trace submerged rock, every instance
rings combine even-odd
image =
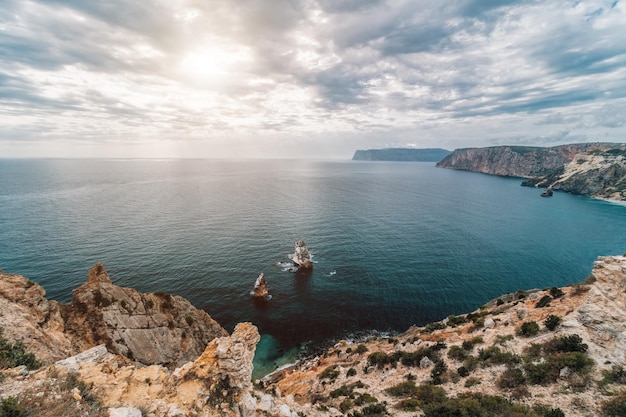
[[[252,295],[256,298],[268,299],[271,298],[268,291],[267,284],[265,278],[264,273],[261,273],[258,277],[255,282],[254,289]]]
[[[307,248],[303,240],[300,240],[295,243],[295,251],[292,256],[292,260],[296,266],[302,268],[309,269],[313,267],[312,257]]]

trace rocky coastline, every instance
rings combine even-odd
[[[88,272],[88,281],[75,291],[72,303],[62,304],[45,299],[45,289],[21,276],[0,272],[0,323],[3,348],[9,347],[26,359],[32,353],[38,360],[1,366],[0,373],[0,399],[3,409],[20,410],[20,416],[48,415],[129,417],[222,416],[369,416],[462,415],[471,406],[475,415],[581,416],[612,416],[626,408],[626,256],[599,257],[585,283],[562,288],[547,288],[505,294],[470,313],[450,316],[442,321],[410,329],[399,335],[370,335],[362,339],[344,340],[276,373],[261,383],[251,381],[252,363],[259,334],[254,324],[240,323],[230,336],[205,313],[194,309],[182,298],[161,293],[144,294],[114,285],[101,264],[96,265]]]
[[[495,175],[527,178],[521,185],[541,187],[598,198],[610,201],[622,202],[626,201],[626,144],[612,143],[582,143],[547,147],[498,146],[494,147],[458,149],[438,163],[438,167],[472,171]]]

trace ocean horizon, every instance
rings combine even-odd
[[[506,292],[580,283],[588,276],[597,256],[626,253],[626,206],[559,192],[550,198],[541,198],[539,189],[520,186],[521,179],[436,168],[434,163],[288,160],[0,159],[0,267],[7,273],[21,274],[45,287],[49,299],[71,301],[71,290],[87,280],[87,272],[95,263],[102,262],[115,284],[146,292],[165,291],[185,297],[231,331],[237,322],[251,321],[263,335],[255,361],[259,370],[268,371],[307,344],[372,330],[398,332],[455,314],[467,313]],[[308,273],[290,272],[289,255],[300,238],[314,255],[314,269]],[[272,299],[267,302],[255,302],[249,294],[259,273],[264,272]]]

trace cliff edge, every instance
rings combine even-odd
[[[422,327],[413,327],[401,335],[371,336],[361,340],[342,340],[319,356],[303,359],[252,384],[252,360],[260,337],[256,327],[249,323],[238,324],[231,335],[224,334],[210,340],[198,357],[172,369],[160,364],[144,365],[103,344],[31,371],[24,366],[0,370],[0,399],[5,409],[19,409],[27,416],[51,415],[112,417],[265,416],[281,417],[316,416],[446,416],[451,415],[557,417],[626,416],[626,256],[599,257],[585,283],[561,288],[554,287],[504,294],[469,314],[453,315]],[[0,318],[7,338],[21,337],[26,346],[51,358],[76,345],[77,331],[64,332],[61,309],[53,302],[46,302],[42,288],[20,276],[1,273],[0,278]],[[101,290],[102,306],[109,307],[130,294],[128,289],[113,289],[102,267],[96,265],[78,295],[81,300],[99,300],[96,290]],[[89,324],[86,339],[107,341],[94,324]],[[30,326],[34,336],[21,334],[14,326]],[[152,306],[145,314],[166,314]],[[82,297],[82,291],[93,293],[94,298]]]
[[[616,201],[626,201],[626,145],[614,143],[584,143],[545,147],[501,146],[494,147],[458,149],[438,163],[437,167],[465,170],[494,175],[528,178],[522,185],[544,187],[584,195]]]

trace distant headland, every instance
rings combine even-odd
[[[437,162],[449,155],[451,151],[439,148],[427,148],[423,149],[409,148],[387,148],[384,149],[357,150],[352,159],[356,161],[390,161],[413,162]]]
[[[528,178],[521,185],[542,187],[619,202],[626,202],[626,144],[616,143],[581,143],[561,145],[552,147],[503,146],[457,149],[437,163],[437,167],[465,170],[495,175]]]

